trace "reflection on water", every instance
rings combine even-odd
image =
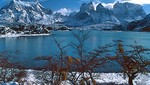
[[[39,36],[37,37],[27,37],[9,38],[1,38],[0,41],[0,50],[1,52],[7,50],[12,51],[19,50],[18,60],[22,63],[26,64],[26,66],[35,66],[39,65],[39,62],[33,62],[33,59],[38,56],[45,56],[57,54],[58,50],[51,37],[52,36]],[[90,36],[86,43],[86,46],[85,46],[88,50],[89,51],[98,47],[99,46],[103,46],[103,45],[111,43],[114,40],[123,40],[125,44],[130,44],[134,42],[135,41],[137,41],[139,44],[144,46],[150,48],[150,44],[149,46],[150,40],[150,33],[146,33],[142,32],[143,33],[133,32],[107,32],[95,31],[91,31]],[[71,31],[53,31],[53,35],[59,42],[64,41],[63,45],[64,44],[67,44],[71,42],[75,42],[77,41],[73,38],[72,33]],[[70,47],[68,47],[67,50],[67,54],[73,56],[77,56],[73,53],[73,49]]]

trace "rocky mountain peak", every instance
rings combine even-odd
[[[47,19],[50,19],[52,14],[52,10],[50,9],[45,9],[38,1],[32,2],[17,0],[12,0],[9,4],[5,6],[0,9],[0,15],[1,13],[2,17],[0,17],[0,19],[5,21],[6,22],[11,22],[26,23],[38,23],[40,22],[41,24],[41,20],[48,21],[50,21]]]
[[[112,11],[110,9],[106,8],[100,3],[99,3],[96,8],[96,12],[100,14],[103,14],[112,15]]]
[[[149,21],[150,23],[150,14],[148,14],[144,19],[145,21]]]
[[[104,6],[100,3],[99,3],[96,8],[96,10],[100,10],[104,8]]]
[[[88,3],[83,3],[80,8],[80,12],[86,12],[84,11],[90,12],[94,12],[95,10],[93,2],[92,1]]]
[[[143,19],[146,15],[145,11],[143,10],[142,6],[138,5],[139,4],[127,3],[129,2],[121,3],[117,2],[114,6],[112,10],[114,15],[120,20],[126,19],[125,20],[125,21],[130,22],[134,20],[138,20]]]

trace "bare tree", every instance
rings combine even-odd
[[[64,80],[68,80],[74,85],[82,84],[86,84],[91,85],[91,84],[96,85],[96,82],[93,77],[92,73],[99,67],[106,63],[107,60],[106,59],[104,54],[109,51],[107,49],[109,45],[108,45],[104,47],[99,47],[99,49],[95,50],[92,52],[87,52],[86,43],[89,37],[89,32],[87,31],[75,31],[77,32],[73,32],[73,35],[76,40],[75,42],[71,42],[71,44],[63,45],[63,42],[58,42],[53,36],[52,38],[58,48],[57,52],[58,51],[56,56],[55,56],[37,57],[36,60],[44,60],[48,61],[47,65],[43,68],[41,68],[45,70],[42,70],[44,74],[43,73],[43,79],[49,82],[54,85],[55,83],[56,80],[58,85],[59,84]],[[74,53],[78,56],[67,56],[66,52],[66,48],[69,46],[70,46],[74,48]],[[45,76],[44,76],[46,73],[45,72],[47,71],[51,71],[51,78],[49,81],[48,78]]]
[[[53,85],[58,85],[62,82],[60,81],[66,80],[67,73],[69,69],[68,66],[66,66],[65,62],[64,62],[66,58],[66,49],[69,45],[70,44],[64,45],[63,46],[64,41],[62,42],[57,41],[52,35],[52,38],[56,45],[58,49],[57,51],[58,51],[56,55],[52,56],[37,57],[36,60],[43,60],[47,61],[47,64],[42,68],[41,68],[43,72],[42,72],[41,76],[42,74],[42,79],[44,79],[47,84],[50,83]],[[48,73],[49,73],[51,74],[47,74],[50,76],[44,75]],[[50,78],[47,77],[51,76],[50,77]],[[52,72],[47,72],[50,71]]]
[[[92,73],[95,72],[96,69],[102,66],[107,62],[107,58],[106,56],[109,51],[107,48],[111,45],[105,45],[107,46],[100,47],[92,52],[87,52],[86,43],[89,37],[90,33],[91,32],[87,31],[79,30],[81,31],[77,31],[73,33],[73,35],[76,40],[76,42],[71,42],[71,45],[75,50],[74,54],[75,53],[78,55],[76,56],[71,60],[75,61],[71,64],[71,70],[74,72],[70,72],[69,79],[74,85],[76,85],[79,80],[81,84],[85,84],[85,83],[89,85],[94,84],[92,85],[96,85],[96,82],[93,77]],[[90,79],[92,83],[89,82]]]
[[[19,74],[24,71],[20,70],[22,69],[20,64],[18,63],[13,63],[15,62],[11,61],[12,55],[8,54],[10,53],[6,51],[5,52],[1,52],[0,55],[0,82],[5,82],[3,83],[14,80],[15,81],[16,81],[22,78],[24,76],[20,75]]]
[[[133,85],[133,80],[137,77],[138,73],[147,72],[148,70],[147,71],[147,66],[149,66],[150,64],[150,60],[145,57],[147,57],[146,54],[149,53],[150,50],[145,48],[142,46],[137,44],[133,45],[123,45],[121,41],[117,41],[116,43],[117,47],[117,51],[115,56],[110,58],[111,60],[115,60],[122,68],[124,73],[128,76],[128,83],[131,85]],[[125,49],[126,48],[128,49]]]

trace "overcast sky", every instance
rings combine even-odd
[[[71,12],[73,10],[79,10],[80,5],[85,2],[89,2],[91,1],[96,2],[100,2],[104,4],[105,2],[105,5],[110,4],[108,5],[112,4],[111,5],[115,2],[117,1],[124,2],[129,2],[138,4],[142,5],[147,14],[150,13],[150,0],[38,0],[44,7],[49,8],[50,8],[54,11],[59,10],[57,11]],[[5,6],[3,5],[9,4],[11,0],[0,0],[0,7]],[[37,1],[35,0],[22,0],[25,1]]]

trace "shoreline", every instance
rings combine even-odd
[[[0,35],[0,38],[11,38],[22,37],[26,37],[39,36],[48,36],[53,34],[51,33],[47,34],[12,34]]]
[[[4,35],[0,35],[0,38],[32,37],[32,36],[49,36],[49,35],[52,35],[51,31],[50,33],[42,33],[42,34],[22,34],[21,32],[20,34],[11,34],[11,33],[8,33]],[[116,32],[116,33],[121,33],[121,32],[133,32],[133,33],[149,33],[149,32],[138,32],[138,31],[106,31],[106,30],[84,30],[84,31]],[[70,30],[53,30],[53,31],[62,31],[63,32],[64,31],[65,32],[65,31],[70,31]],[[72,31],[72,30],[71,31]]]

